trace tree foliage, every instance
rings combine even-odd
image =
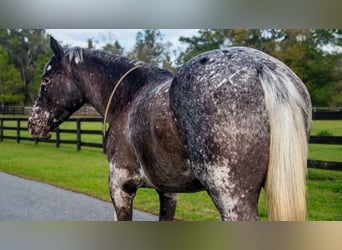
[[[149,29],[143,31],[139,31],[136,36],[136,43],[134,47],[132,52],[128,54],[134,58],[145,62],[154,64],[158,65],[161,61],[161,56],[163,52],[162,34],[159,30]]]
[[[137,33],[136,38],[136,43],[132,51],[128,53],[128,56],[133,58],[139,60],[162,67],[165,69],[173,71],[174,69],[172,66],[170,49],[171,43],[169,42],[163,42],[163,34],[157,29],[146,29]]]
[[[107,43],[104,47],[103,45],[103,50],[104,50],[111,53],[118,55],[121,55],[121,57],[124,53],[124,49],[120,44],[118,40],[115,41],[115,42],[111,44],[112,43]]]
[[[13,64],[20,74],[21,78],[22,88],[21,87],[24,103],[26,105],[32,104],[34,96],[30,92],[30,86],[33,82],[38,69],[37,64],[37,59],[39,55],[46,53],[48,45],[48,40],[44,30],[40,29],[0,29],[0,44],[3,48],[8,54],[8,58],[9,64]]]
[[[4,107],[5,105],[23,103],[23,97],[20,93],[21,88],[20,81],[20,75],[13,64],[9,64],[8,61],[8,54],[1,46],[0,48],[0,101],[1,107]]]
[[[108,32],[105,34],[100,34],[101,39],[104,44],[102,47],[103,50],[113,54],[122,56],[125,55],[125,48],[119,43],[121,42],[116,39],[115,40],[115,36],[112,32]]]

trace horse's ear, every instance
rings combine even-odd
[[[55,55],[59,58],[61,58],[62,57],[64,52],[63,53],[63,49],[62,46],[57,42],[59,41],[55,40],[51,35],[50,40],[50,46]]]

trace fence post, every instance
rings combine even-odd
[[[106,145],[105,134],[102,132],[102,141],[103,149],[103,153],[106,154]],[[105,131],[103,130],[105,129],[104,126],[105,126],[102,121],[102,127],[101,131]]]
[[[17,143],[20,143],[20,128],[21,122],[19,117],[17,120]]]
[[[2,118],[0,121],[0,127],[1,125],[0,130],[0,140],[2,143],[3,139],[3,132],[4,128],[3,130],[4,122],[4,121]]]
[[[59,148],[60,146],[60,130],[58,126],[55,131],[56,133],[56,148]]]
[[[80,151],[81,149],[81,119],[78,118],[76,121],[76,128],[77,132],[76,130],[77,136],[76,134],[77,138],[76,138],[77,140],[77,150]]]

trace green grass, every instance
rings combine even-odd
[[[5,172],[55,185],[64,188],[94,196],[104,200],[108,200],[107,175],[107,162],[106,157],[100,150],[90,149],[82,151],[76,151],[74,146],[66,146],[56,149],[54,145],[41,143],[36,145],[32,142],[22,142],[18,144],[10,139],[0,143],[0,169]]]
[[[309,159],[316,160],[331,161],[342,162],[342,145],[331,145],[313,144],[309,144]],[[325,134],[331,136],[342,136],[342,120],[319,120],[317,121],[313,121],[311,129],[311,135],[323,135]]]
[[[342,162],[342,145],[330,145],[314,144],[310,144],[309,147],[309,159],[315,160],[330,161]]]
[[[309,169],[308,174],[308,180],[307,184],[308,190],[307,194],[308,216],[310,220],[329,220],[342,221],[342,172],[333,171],[325,170]]]
[[[342,136],[342,120],[315,120],[312,122],[311,131],[311,135],[317,135],[322,131],[329,131],[332,136]]]

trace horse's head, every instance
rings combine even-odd
[[[82,92],[75,83],[76,79],[73,77],[72,70],[72,64],[68,59],[63,48],[61,46],[52,36],[50,39],[50,45],[54,54],[46,65],[41,81],[41,85],[38,96],[32,109],[31,115],[29,119],[28,128],[33,137],[40,139],[48,139],[51,135],[51,131],[64,121],[84,104],[84,96]]]

